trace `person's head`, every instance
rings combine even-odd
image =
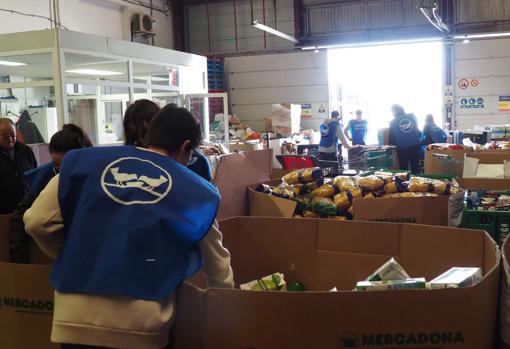
[[[363,119],[362,118],[362,110],[358,110],[360,109],[356,110],[355,115],[356,113],[356,118],[359,120]]]
[[[340,113],[337,111],[332,111],[331,115],[331,119],[336,120],[340,117]]]
[[[146,99],[142,99],[136,101],[128,107],[125,113],[123,122],[125,139],[124,144],[145,147],[144,141],[152,119],[160,110],[159,106],[155,103]]]
[[[0,150],[11,150],[14,146],[16,142],[16,128],[14,123],[11,119],[7,118],[0,118]]]
[[[397,104],[396,104],[392,106],[391,109],[392,112],[395,117],[401,115],[405,114],[405,111],[403,107]]]
[[[434,123],[434,119],[432,114],[427,114],[425,118],[425,123],[429,124],[433,124]]]
[[[171,106],[165,106],[161,111],[156,114],[151,123],[145,139],[145,143],[148,148],[163,151],[169,156],[184,166],[187,166],[191,159],[194,149],[201,144],[202,136],[201,125],[193,115],[186,108],[178,108]]]
[[[70,150],[93,146],[89,138],[80,127],[73,124],[65,124],[63,129],[55,133],[50,140],[49,147],[50,156],[54,165],[57,170],[60,170],[61,163],[66,153]]]

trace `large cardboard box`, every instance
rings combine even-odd
[[[446,226],[458,226],[460,222],[463,205],[464,192],[449,196],[430,197],[412,198],[387,198],[365,199],[355,199],[353,202],[353,218],[356,220],[362,220],[401,223],[413,223]],[[249,202],[249,215],[261,217],[293,217],[297,203],[294,201],[285,199],[262,193],[255,191],[257,185],[248,186]],[[276,185],[282,181],[275,180],[267,182],[264,184]]]
[[[447,174],[451,174],[455,175],[454,169],[451,168],[451,164],[462,163],[464,159],[466,153],[471,151],[467,149],[434,149],[428,150],[428,148],[425,152],[424,169],[424,173],[429,174],[434,174],[438,175]],[[453,160],[449,162],[440,157],[433,155],[436,154],[450,156]]]
[[[50,284],[50,265],[28,265],[8,263],[9,259],[9,215],[2,215],[0,221],[0,349],[26,349],[30,348],[45,349],[58,349],[59,346],[50,342],[50,338],[53,310],[53,290]],[[44,263],[48,264],[50,260],[43,256],[34,243],[31,247],[31,258],[34,263]]]
[[[503,267],[501,285],[500,308],[499,341],[500,339],[499,348],[502,349],[510,349],[510,266],[509,262],[510,254],[510,235],[509,235],[502,246],[502,261]]]
[[[274,272],[283,272],[288,282],[301,281],[311,292],[253,292],[234,289],[202,289],[189,284],[183,286],[178,293],[177,315],[173,339],[174,348],[198,349],[221,348],[308,349],[369,348],[380,349],[397,348],[486,349],[493,348],[496,326],[500,271],[500,254],[496,245],[485,232],[480,231],[417,225],[362,222],[338,222],[323,220],[243,217],[230,219],[221,223],[225,243],[232,255],[232,263],[237,283],[243,283]],[[454,266],[481,267],[485,278],[476,286],[458,289],[366,292],[352,292],[356,282],[363,279],[391,257],[395,257],[412,276],[426,277],[428,281]],[[342,292],[326,292],[335,286]]]
[[[510,179],[496,179],[474,178],[457,178],[456,180],[461,188],[466,189],[493,190],[497,190],[501,191],[510,190]]]
[[[463,178],[483,178],[510,179],[510,152],[477,152],[473,153],[467,153],[465,156],[464,163]]]

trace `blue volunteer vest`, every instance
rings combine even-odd
[[[210,182],[212,179],[211,171],[209,163],[204,155],[196,151],[190,162],[188,165],[188,169],[189,169],[203,178],[207,181]]]
[[[353,144],[363,144],[365,141],[366,136],[367,132],[368,124],[367,120],[359,120],[355,119],[350,121],[351,129],[350,127],[351,135],[351,136]]]
[[[29,189],[29,192],[35,196],[38,196],[41,191],[45,188],[48,183],[57,173],[54,167],[52,162],[51,162],[25,172],[25,179]]]
[[[337,144],[338,142],[337,131],[337,127],[339,126],[339,122],[337,121],[332,121],[326,124],[321,124],[320,129],[321,137],[319,146],[328,148],[332,146],[333,144]]]
[[[410,115],[406,114],[406,115],[399,116],[393,120],[390,124],[390,130],[394,136],[395,142],[397,146],[403,148],[407,148],[421,144],[421,135],[419,130],[417,126],[415,118]]]
[[[447,139],[447,136],[445,132],[435,124],[431,124],[433,125],[428,125],[428,131],[433,142],[434,143],[445,143]]]
[[[67,293],[101,294],[105,295],[112,294],[157,301],[167,298],[184,279],[191,276],[199,270],[202,262],[197,244],[207,233],[214,221],[219,205],[220,197],[215,187],[169,157],[157,153],[128,146],[79,149],[67,153],[62,164],[59,181],[59,203],[64,221],[65,241],[51,274],[51,281],[56,290]]]

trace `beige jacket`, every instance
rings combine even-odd
[[[67,343],[127,349],[160,349],[167,345],[169,331],[175,315],[175,303],[173,294],[161,302],[149,301],[121,296],[116,297],[84,294],[71,294],[55,291],[55,303],[51,341],[58,343]],[[50,182],[24,216],[25,228],[28,233],[33,236],[41,248],[47,255],[56,258],[64,242],[62,218],[58,201],[58,176],[55,176]],[[210,287],[232,288],[234,284],[229,251],[222,246],[222,237],[216,223],[200,243],[200,247],[204,262],[203,269]]]

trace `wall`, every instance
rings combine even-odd
[[[130,41],[130,19],[132,14],[136,12],[150,13],[150,9],[135,5],[119,0],[64,0],[60,2],[61,24],[72,30]],[[3,11],[0,11],[0,34],[5,33],[38,30],[50,28],[50,22],[46,19],[23,16]],[[1,1],[0,8],[12,10],[49,17],[50,15],[49,4],[48,0],[18,0],[14,1]],[[153,15],[156,21],[156,28],[155,46],[174,48],[171,16],[155,11]],[[167,6],[165,0],[153,0],[154,6],[161,7]]]
[[[236,57],[226,58],[226,71],[230,102],[232,106],[232,110],[241,120],[257,130],[262,130],[264,126],[264,117],[271,116],[272,103],[288,102],[301,104],[306,103],[313,104],[313,119],[301,122],[304,128],[318,128],[324,117],[328,112],[328,100],[329,95],[327,63],[327,53],[323,51],[319,53],[306,52]],[[321,103],[325,109],[325,113],[319,115],[319,110]]]
[[[253,52],[268,49],[293,49],[294,43],[270,34],[266,34],[266,47],[264,47],[264,32],[252,26],[251,17],[250,1],[244,0],[236,0],[237,26],[234,25],[234,10],[232,1],[209,3],[209,22],[211,45],[209,50],[209,41],[206,5],[188,5],[188,45],[190,52],[199,54],[218,53]],[[295,36],[293,0],[278,0],[276,13],[277,29],[292,36]],[[275,21],[273,1],[269,0],[265,0],[266,25],[275,28]],[[263,23],[263,0],[253,0],[254,8],[254,18]],[[237,27],[238,45],[236,49],[235,31]]]
[[[467,44],[460,42],[455,43],[455,75],[456,111],[457,127],[462,130],[478,125],[499,124],[510,124],[510,112],[498,112],[499,96],[510,96],[510,37],[505,39],[473,40]],[[470,98],[484,98],[483,108],[462,108],[462,99],[467,99],[467,106],[472,105],[468,102]],[[469,81],[470,85],[464,89],[460,88],[459,84],[462,79]],[[472,85],[473,79],[477,81],[476,88]],[[481,105],[476,101],[475,106]]]

